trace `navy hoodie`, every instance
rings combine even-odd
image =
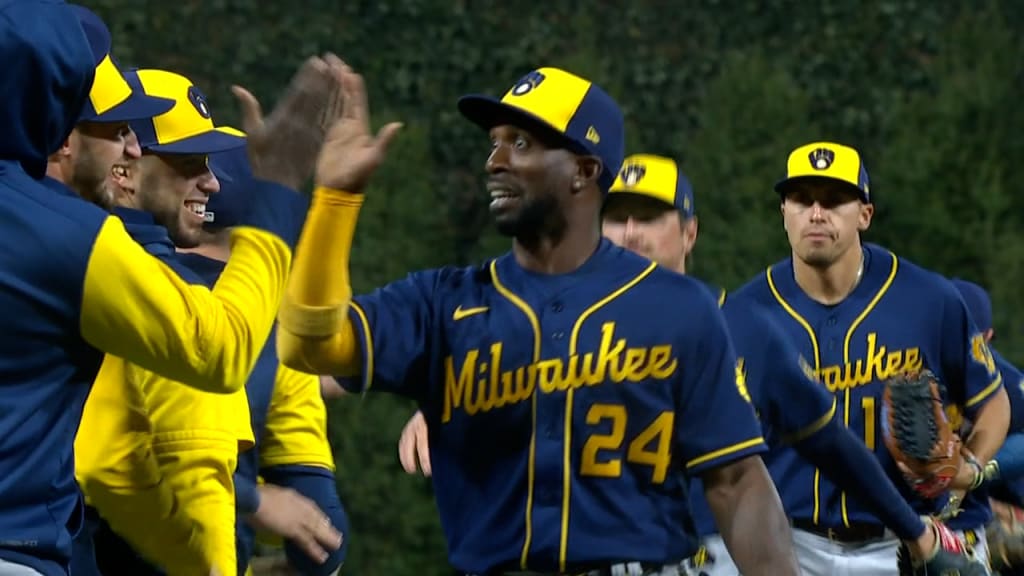
[[[77,197],[61,184],[45,178],[46,160],[70,134],[87,98],[94,74],[93,56],[76,14],[63,2],[55,0],[0,0],[0,59],[6,67],[0,79],[4,102],[0,109],[0,196],[0,308],[5,316],[0,338],[0,559],[33,567],[47,576],[66,574],[73,533],[80,527],[82,506],[73,471],[73,441],[87,393],[103,357],[82,339],[79,328],[85,275],[93,242],[108,215]]]

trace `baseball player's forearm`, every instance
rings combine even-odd
[[[966,446],[979,462],[983,465],[994,456],[1005,440],[1009,428],[1011,413],[1009,400],[1005,389],[1000,389],[978,410],[970,437],[966,441]]]
[[[349,319],[348,310],[352,295],[349,277],[349,258],[360,207],[363,201],[362,195],[318,187],[315,191],[304,229],[297,248],[291,275],[282,305],[277,339],[278,353],[282,363],[291,368],[314,374],[354,375],[359,372],[360,355],[355,331]]]
[[[837,419],[833,418],[827,425],[812,435],[795,444],[794,448],[805,458],[824,472],[826,476],[842,489],[847,491],[863,504],[902,540],[912,540],[921,536],[926,528],[918,514],[909,506],[890,481],[876,457]]]
[[[791,531],[777,492],[760,457],[750,456],[710,470],[702,476],[706,498],[730,555],[741,572],[747,576],[769,575],[796,576],[799,571],[792,545]]]

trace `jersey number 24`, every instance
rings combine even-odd
[[[619,404],[593,404],[586,413],[586,424],[596,426],[610,420],[610,431],[605,434],[594,433],[588,437],[583,447],[580,468],[581,475],[586,476],[608,478],[621,477],[622,465],[623,447],[627,425],[627,415],[626,406]],[[653,467],[652,482],[657,484],[664,483],[671,461],[671,445],[674,420],[674,411],[663,411],[653,421],[630,441],[625,449],[625,460],[629,463]]]

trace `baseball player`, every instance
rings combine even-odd
[[[96,62],[95,75],[90,94],[74,128],[58,150],[47,158],[46,174],[52,178],[65,183],[85,199],[103,208],[110,209],[113,205],[113,188],[111,182],[111,165],[117,161],[131,161],[142,155],[137,140],[128,121],[149,118],[167,112],[173,105],[173,101],[151,96],[132,90],[123,77],[110,52],[111,42],[110,34],[102,20],[89,10],[74,6]]]
[[[623,159],[623,118],[614,100],[592,82],[556,68],[540,68],[524,76],[500,99],[471,95],[458,101],[461,113],[489,132],[492,147],[486,163],[491,211],[500,232],[513,238],[512,252],[478,267],[421,271],[364,296],[351,298],[347,275],[349,242],[309,259],[297,258],[278,329],[278,350],[284,363],[302,371],[345,375],[356,390],[387,390],[417,399],[431,429],[432,474],[451,564],[462,574],[490,574],[525,570],[544,573],[627,574],[678,574],[679,562],[695,550],[683,527],[688,514],[685,471],[704,477],[709,501],[736,562],[749,574],[796,574],[787,525],[758,455],[766,449],[753,411],[736,384],[736,360],[717,304],[701,285],[601,240],[600,207]],[[364,187],[392,131],[371,137],[361,77],[347,75],[346,105],[351,123],[332,137],[348,144],[345,187],[317,190],[302,237],[314,239],[343,217],[354,227]]]
[[[192,389],[114,357],[107,356],[85,407],[76,444],[76,474],[87,500],[116,532],[125,536],[145,556],[172,574],[203,574],[215,567],[222,575],[236,573],[234,526],[235,515],[234,488],[231,481],[240,450],[249,450],[254,444],[244,389],[228,395],[211,394]],[[219,192],[219,182],[207,166],[207,155],[226,149],[245,149],[246,139],[240,131],[227,127],[216,127],[202,92],[183,76],[160,70],[132,70],[125,74],[128,84],[139,93],[171,100],[175,106],[164,114],[131,123],[144,155],[115,169],[114,213],[123,221],[130,236],[190,284],[204,286],[203,280],[183,267],[176,257],[175,245],[196,245],[203,220],[203,210],[210,196]],[[99,539],[96,552],[101,567],[107,554],[100,544],[110,539]]]
[[[333,456],[327,436],[327,415],[318,377],[289,369],[278,363],[273,339],[269,340],[246,386],[251,424],[256,440],[256,448],[239,456],[238,470],[234,474],[239,516],[237,524],[238,573],[245,572],[255,548],[256,528],[282,538],[289,567],[303,576],[325,576],[338,571],[348,553],[341,536],[348,530],[348,519],[337,493]],[[180,249],[178,260],[212,286],[216,283],[230,254],[230,231],[244,213],[245,193],[251,173],[245,151],[238,149],[211,155],[211,169],[226,181],[208,203],[199,245],[191,249]],[[258,476],[265,481],[257,486]]]
[[[1013,470],[1020,470],[1021,454],[1020,443],[1024,435],[1024,374],[1004,358],[990,345],[989,349],[1002,376],[1011,407],[1011,421],[1007,438],[1003,445],[986,467],[987,476],[1001,476],[966,493],[961,503],[953,503],[957,508],[946,524],[963,533],[967,543],[974,547],[978,555],[988,559],[989,553],[985,528],[993,519],[993,512],[989,504],[989,496],[1012,503],[1017,501],[1017,481],[1021,476]],[[994,335],[991,300],[986,290],[977,284],[953,277],[952,282],[962,297],[975,324],[988,344]],[[954,421],[961,417],[954,410],[951,416]],[[959,497],[962,493],[953,495]]]
[[[765,308],[810,364],[815,375],[837,399],[844,423],[871,448],[894,479],[901,475],[883,441],[880,410],[885,379],[924,367],[935,373],[944,386],[945,403],[958,405],[975,426],[964,444],[977,459],[962,467],[950,487],[966,490],[983,479],[981,466],[991,458],[1004,440],[1009,420],[1009,405],[999,372],[981,333],[973,326],[963,302],[949,281],[875,245],[863,243],[859,235],[870,227],[873,208],[867,173],[856,149],[830,142],[816,142],[799,147],[789,155],[786,178],[777,184],[784,224],[792,249],[792,257],[773,265],[731,296]],[[794,542],[804,574],[896,574],[898,542],[871,511],[792,450],[780,450],[767,461],[794,527]],[[900,479],[898,486],[920,514],[938,513],[945,499],[922,500]]]
[[[67,575],[73,535],[81,524],[82,505],[74,477],[73,443],[83,406],[105,351],[162,374],[210,391],[229,392],[240,389],[274,320],[295,240],[295,192],[280,184],[264,183],[253,189],[248,226],[237,229],[232,261],[215,291],[182,283],[167,267],[130,239],[119,220],[79,197],[65,183],[46,176],[48,159],[66,143],[87,101],[102,115],[132,96],[129,88],[118,95],[90,93],[98,64],[75,10],[61,2],[6,0],[0,4],[0,58],[7,67],[0,80],[5,102],[0,113],[0,216],[7,239],[0,249],[0,308],[10,311],[0,342],[0,471],[0,574]],[[309,87],[303,105],[267,118],[265,139],[270,143],[257,156],[285,154],[302,141],[319,142],[320,128],[304,120],[307,114],[317,119],[330,100],[331,70],[322,60],[311,60],[297,79]],[[119,134],[112,139],[82,138],[71,153],[97,155],[96,161],[113,163],[123,157],[129,135]],[[262,175],[269,180],[286,180],[293,167],[269,168]]]
[[[722,307],[742,368],[746,389],[760,417],[768,443],[790,442],[805,457],[863,500],[901,538],[912,542],[911,548],[918,558],[932,558],[938,555],[936,534],[950,534],[946,527],[933,523],[930,531],[893,486],[872,454],[837,420],[835,398],[813,380],[806,365],[780,331],[767,320],[763,311],[729,300],[722,289],[711,288]],[[696,243],[698,226],[692,186],[671,158],[642,154],[627,157],[605,203],[602,231],[613,242],[653,260],[668,269],[686,274],[686,261]],[[699,478],[691,483],[695,524],[703,545],[690,563],[694,574],[735,576],[738,572],[716,531],[715,520],[700,495],[702,491]],[[426,425],[420,412],[404,428],[400,444],[400,459],[407,472],[416,472],[417,462],[427,475],[430,469]],[[946,556],[932,561],[937,569],[942,561],[960,562],[962,573],[968,573],[968,560]],[[792,398],[802,398],[801,404],[793,406]],[[983,574],[982,565],[972,566]]]

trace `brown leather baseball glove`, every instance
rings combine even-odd
[[[960,438],[953,432],[943,409],[940,385],[935,375],[929,369],[893,376],[885,382],[882,419],[884,441],[890,453],[913,490],[925,498],[934,498],[945,492],[959,471],[963,461]]]

